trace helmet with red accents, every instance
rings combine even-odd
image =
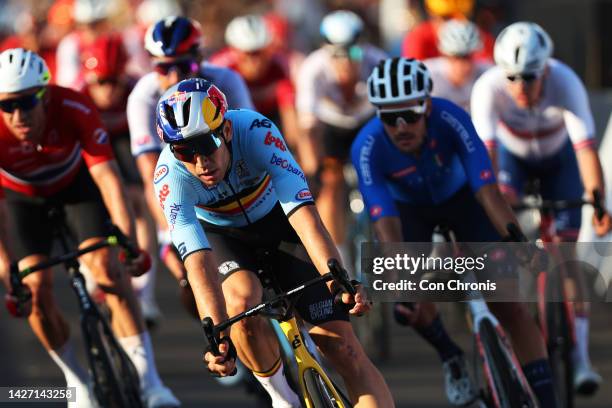
[[[108,79],[116,79],[124,73],[128,58],[122,38],[118,33],[100,35],[91,45],[82,50],[82,64],[86,81],[90,82]]]
[[[195,52],[200,48],[202,40],[202,31],[199,23],[186,17],[171,16],[160,20],[149,27],[145,35],[145,47],[148,52],[155,57],[173,57]]]
[[[213,133],[222,126],[228,107],[225,95],[214,85],[210,82],[200,78],[191,78],[182,81],[167,90],[161,97],[157,107],[157,122],[158,132],[163,141],[170,144],[183,143],[198,136],[211,135],[211,139],[217,144],[218,138]]]

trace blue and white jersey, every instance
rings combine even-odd
[[[158,161],[154,176],[155,191],[168,223],[172,239],[183,259],[192,252],[210,247],[199,219],[219,226],[242,227],[261,219],[279,202],[287,217],[300,206],[313,201],[304,174],[288,149],[277,127],[263,115],[250,110],[229,110],[224,118],[231,123],[233,135],[228,146],[231,152],[231,166],[224,180],[214,187],[207,187],[195,176],[188,171],[182,162],[176,159],[168,146],[164,148]]]
[[[361,130],[352,146],[351,157],[358,174],[360,190],[373,221],[382,217],[399,215],[395,203],[397,201],[419,206],[435,205],[444,202],[468,184],[475,193],[484,185],[496,182],[490,160],[484,145],[476,132],[467,112],[447,99],[432,98],[432,112],[426,119],[427,132],[419,156],[401,152],[392,142],[386,133],[382,123],[378,118],[373,118]]]

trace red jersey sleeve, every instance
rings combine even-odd
[[[108,133],[101,121],[99,112],[91,100],[85,95],[67,89],[62,103],[65,107],[66,116],[64,120],[68,120],[72,123],[75,134],[75,138],[80,142],[82,149],[82,156],[87,166],[91,167],[97,164],[114,159],[114,155],[110,143],[110,138]]]

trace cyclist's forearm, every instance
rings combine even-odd
[[[499,170],[498,167],[497,152],[496,148],[492,147],[494,148],[487,148],[487,150],[492,166],[494,172],[497,176]]]
[[[489,184],[480,188],[476,194],[477,199],[484,209],[490,220],[499,234],[503,237],[508,236],[507,224],[514,224],[520,226],[512,210],[500,191],[497,184]]]
[[[330,272],[326,262],[330,259],[341,260],[339,253],[321,219],[314,205],[304,205],[298,209],[289,217],[289,221],[301,240],[316,268],[321,275]]]
[[[136,161],[139,172],[143,181],[144,192],[147,205],[155,222],[159,229],[167,230],[168,228],[166,220],[162,210],[156,199],[155,194],[153,181],[155,169],[158,157],[158,152],[149,152],[137,156]]]
[[[0,199],[0,279],[8,290],[10,287],[9,276],[9,265],[11,259],[7,244],[8,242],[8,238],[6,220],[8,219],[5,201],[4,199]]]
[[[605,196],[605,186],[601,164],[597,152],[592,148],[588,147],[576,151],[576,155],[581,176],[583,185],[589,199],[593,200],[593,191],[598,190],[601,194],[602,200]]]
[[[201,250],[188,255],[184,262],[187,272],[189,283],[192,289],[196,303],[200,319],[210,316],[215,324],[227,319],[227,312],[225,306],[225,301],[222,292],[219,276],[212,251],[208,250]]]
[[[101,163],[91,167],[90,170],[92,177],[99,189],[106,207],[113,223],[119,227],[122,232],[134,242],[137,242],[133,214],[125,188],[123,186],[115,160],[107,162]]]

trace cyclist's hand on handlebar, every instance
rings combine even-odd
[[[212,351],[206,351],[204,355],[204,361],[207,365],[209,371],[213,376],[222,377],[231,376],[236,373],[236,352],[230,338],[226,336],[227,337],[222,338],[219,347],[219,355],[212,354]]]
[[[353,282],[353,285],[356,291],[354,296],[346,292],[341,292],[340,297],[342,303],[352,306],[348,313],[353,314],[351,315],[361,316],[370,311],[372,307],[372,301],[369,299],[366,291],[362,284]]]
[[[121,261],[125,266],[128,273],[132,276],[140,276],[149,271],[151,267],[152,263],[150,255],[145,250],[139,249],[136,256],[130,256],[125,250],[121,250],[119,256]]]
[[[604,212],[603,216],[600,218],[598,218],[596,212],[593,216],[592,221],[596,234],[600,237],[605,235],[609,233],[612,229],[612,219],[608,213]]]

